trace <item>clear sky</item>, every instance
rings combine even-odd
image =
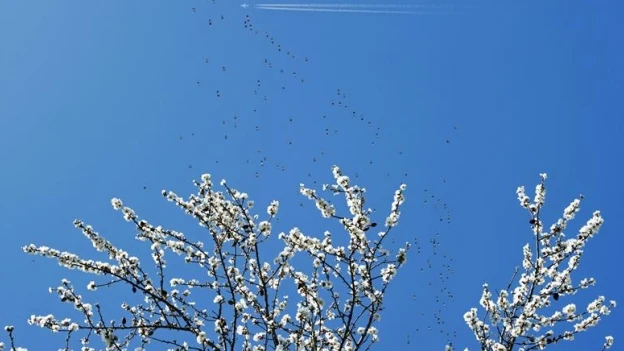
[[[21,246],[32,243],[75,252],[87,258],[103,259],[71,224],[78,217],[130,253],[146,253],[146,247],[134,239],[135,231],[109,206],[111,197],[119,197],[150,222],[201,236],[200,228],[160,196],[160,189],[173,190],[185,196],[194,191],[190,181],[207,172],[250,194],[260,205],[276,198],[282,203],[279,232],[299,225],[307,234],[322,233],[326,226],[314,207],[298,194],[298,185],[331,182],[331,165],[337,164],[369,193],[368,204],[376,209],[381,222],[388,212],[393,192],[402,181],[409,184],[401,222],[394,234],[397,242],[419,240],[408,261],[387,294],[388,304],[380,325],[381,349],[441,350],[446,342],[479,349],[461,315],[471,307],[477,306],[484,281],[497,289],[503,288],[522,259],[522,246],[532,239],[527,215],[519,205],[514,191],[519,184],[532,191],[542,172],[548,172],[547,222],[554,221],[573,198],[581,193],[587,197],[572,229],[577,229],[599,208],[606,220],[601,232],[588,245],[575,279],[594,276],[598,285],[560,303],[575,302],[582,306],[598,295],[624,302],[618,278],[624,221],[622,214],[623,90],[622,1],[432,1],[420,4],[456,4],[470,8],[436,15],[270,11],[223,1],[50,1],[0,1],[0,136],[2,239],[0,275],[4,284],[0,325],[14,324],[19,344],[38,351],[63,347],[63,337],[25,324],[31,314],[77,315],[46,290],[67,276],[92,303],[98,299],[115,319],[119,305],[105,306],[108,299],[128,292],[90,295],[84,286],[92,277],[64,270],[51,261],[21,253]],[[615,335],[615,347],[624,318],[618,308],[599,327],[556,349],[598,350],[605,334]]]

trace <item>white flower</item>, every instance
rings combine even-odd
[[[271,223],[267,221],[263,221],[259,223],[258,228],[260,231],[264,236],[268,236],[270,234],[272,227],[271,228]]]
[[[605,339],[605,343],[604,345],[605,349],[609,349],[613,344],[614,342],[614,338],[611,336],[606,336]]]
[[[271,202],[267,209],[267,213],[271,216],[275,216],[277,214],[279,207],[279,202],[275,200]]]
[[[392,264],[388,264],[386,267],[381,270],[382,277],[383,283],[387,283],[396,275],[397,269],[396,270],[396,265]]]
[[[563,308],[563,312],[567,315],[569,316],[573,316],[574,315],[576,311],[576,307],[575,304],[569,304]]]
[[[203,344],[206,339],[206,333],[203,331],[202,331],[197,335],[197,339],[196,340],[199,345]]]
[[[113,198],[112,200],[111,198],[111,203],[114,209],[117,210],[121,209],[123,206],[123,204],[121,200],[117,198]]]

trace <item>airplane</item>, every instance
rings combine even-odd
[[[246,9],[247,8],[250,6],[246,3],[243,3],[241,6],[241,7]]]

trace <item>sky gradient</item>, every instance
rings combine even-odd
[[[33,243],[103,259],[71,224],[77,217],[129,252],[147,252],[145,244],[134,240],[134,230],[110,207],[110,199],[117,196],[153,224],[200,235],[200,228],[159,194],[163,188],[185,196],[194,191],[191,181],[206,172],[249,194],[262,207],[277,198],[282,205],[278,233],[299,225],[304,232],[321,234],[328,224],[298,191],[299,182],[311,186],[331,182],[331,165],[338,164],[356,183],[369,189],[368,204],[385,219],[395,190],[402,181],[408,184],[401,222],[394,233],[397,243],[417,240],[421,253],[414,248],[387,295],[389,302],[381,318],[379,350],[396,345],[399,349],[440,350],[448,340],[459,348],[479,349],[461,315],[478,303],[484,281],[497,290],[505,286],[522,259],[522,246],[531,240],[529,216],[519,205],[514,190],[522,184],[531,192],[543,171],[548,173],[545,223],[550,224],[578,194],[586,195],[580,212],[569,231],[581,227],[597,208],[607,220],[600,233],[590,241],[575,278],[595,277],[597,286],[559,303],[577,302],[582,307],[599,295],[624,302],[617,275],[623,264],[618,258],[622,248],[622,158],[624,53],[621,43],[623,3],[616,1],[504,1],[426,2],[470,6],[470,10],[426,15],[268,11],[224,1],[85,1],[0,1],[0,147],[3,239],[0,274],[5,284],[0,325],[15,324],[18,344],[34,350],[62,347],[63,337],[25,324],[30,314],[76,315],[47,291],[64,277],[84,286],[92,277],[65,270],[50,261],[22,253],[21,246]],[[597,328],[551,350],[599,350],[606,335],[614,335],[616,351],[624,318],[617,308]],[[93,299],[123,298],[125,291],[103,296],[95,293]],[[110,318],[117,316],[118,306],[112,305]]]

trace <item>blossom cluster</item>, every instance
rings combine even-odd
[[[572,274],[578,267],[587,241],[597,233],[604,221],[599,210],[595,211],[590,219],[581,227],[576,236],[566,237],[565,232],[569,223],[580,210],[581,198],[572,201],[560,218],[545,232],[540,212],[545,202],[546,192],[545,182],[547,174],[540,174],[541,181],[536,187],[533,202],[527,194],[524,187],[519,187],[516,192],[521,206],[529,211],[530,217],[529,221],[533,234],[533,243],[523,246],[522,272],[515,287],[510,288],[517,275],[517,269],[510,285],[493,296],[488,284],[484,284],[480,304],[486,315],[480,318],[477,314],[477,308],[471,308],[464,316],[464,320],[472,330],[483,350],[498,351],[546,349],[547,345],[558,343],[563,340],[573,340],[575,335],[597,325],[601,318],[609,314],[616,305],[615,301],[607,302],[605,296],[599,296],[582,310],[572,302],[558,307],[558,301],[594,285],[596,281],[592,278],[581,279],[576,285],[573,281]],[[602,350],[610,348],[613,343],[613,337],[607,336]]]
[[[339,216],[333,204],[302,184],[299,192],[314,202],[324,218],[337,220],[347,233],[348,241],[345,246],[339,245],[331,232],[325,231],[322,238],[304,233],[297,227],[273,236],[273,221],[279,211],[279,202],[272,201],[266,209],[267,219],[251,212],[255,205],[246,194],[230,187],[225,180],[220,182],[225,191],[216,191],[210,174],[203,174],[200,182],[195,182],[198,192],[185,199],[172,192],[163,191],[163,196],[196,219],[205,232],[204,241],[193,240],[183,233],[150,224],[117,198],[111,200],[112,207],[121,213],[124,219],[136,226],[138,240],[149,243],[152,260],[158,274],[152,277],[138,258],[117,247],[79,219],[73,223],[91,242],[94,248],[109,255],[107,262],[84,259],[75,254],[32,244],[22,248],[27,253],[52,258],[62,266],[98,276],[100,280],[87,283],[87,292],[123,283],[144,296],[142,302],[134,305],[125,302],[120,306],[124,317],[111,321],[104,321],[99,303],[88,303],[65,278],[57,288],[50,289],[63,302],[70,303],[85,319],[73,322],[70,318],[59,319],[52,315],[32,315],[28,322],[33,325],[67,334],[68,345],[70,336],[81,331],[98,334],[107,350],[128,350],[133,339],[141,340],[139,350],[151,343],[160,343],[172,350],[298,350],[302,349],[329,350],[364,350],[380,339],[375,323],[379,321],[386,289],[406,260],[409,243],[393,254],[382,245],[388,234],[398,223],[406,186],[402,184],[396,192],[383,228],[371,239],[366,234],[377,225],[371,218],[372,210],[364,208],[366,190],[351,183],[338,167],[332,168],[335,184],[322,186],[334,194],[343,194],[349,211],[347,216]],[[205,272],[204,278],[188,279],[178,276],[166,279],[167,261],[172,254]],[[263,259],[261,243],[276,239],[284,247],[272,260]],[[193,290],[202,289],[212,295],[212,306],[201,307],[200,300],[193,299]],[[161,336],[166,330],[187,334],[186,339],[166,340]],[[89,344],[93,342],[88,336],[81,339],[83,351],[96,350]],[[294,256],[303,254],[309,265],[295,265]]]

